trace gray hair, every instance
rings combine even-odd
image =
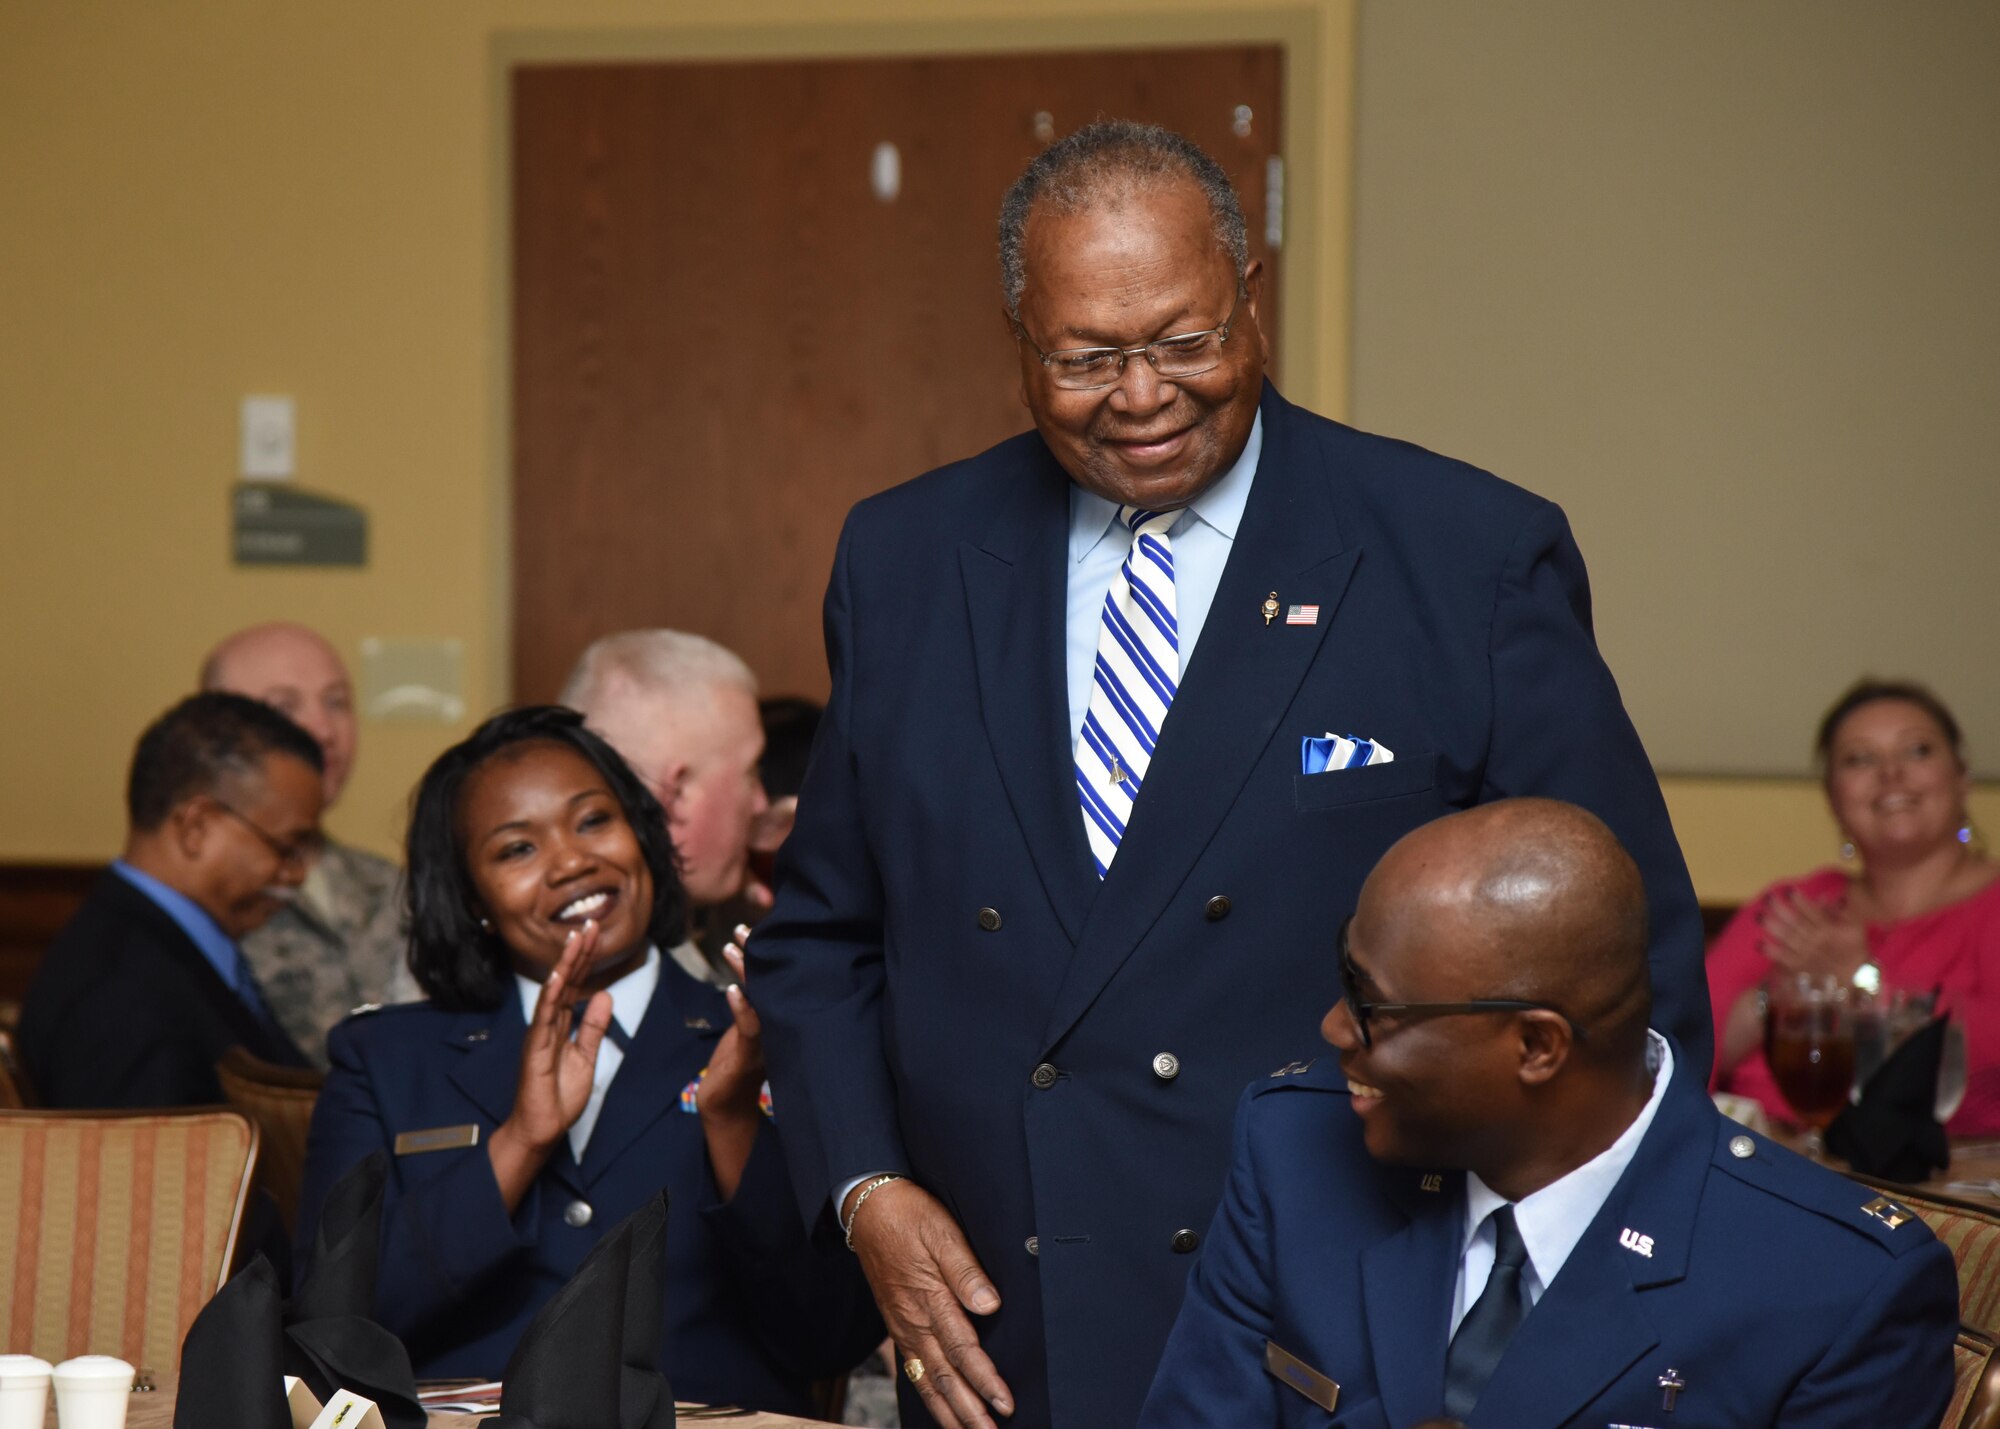
[[[1090,124],[1051,145],[1031,161],[1003,198],[999,222],[1000,263],[1006,312],[1016,318],[1026,278],[1022,249],[1027,218],[1038,203],[1061,215],[1087,209],[1093,202],[1177,178],[1193,181],[1206,197],[1218,245],[1230,255],[1239,278],[1249,263],[1246,225],[1241,206],[1225,172],[1204,150],[1183,136],[1156,125],[1111,119]]]
[[[732,651],[700,635],[667,629],[623,631],[602,637],[585,649],[562,689],[558,702],[589,716],[600,711],[618,685],[635,686],[648,693],[671,696],[692,690],[719,686],[740,688],[754,700],[759,692],[756,677],[748,665]]]

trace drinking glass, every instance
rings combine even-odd
[[[1851,1100],[1855,1065],[1855,1027],[1849,1000],[1851,988],[1845,980],[1826,974],[1782,971],[1773,974],[1766,984],[1765,1054],[1773,1077],[1797,1121],[1807,1129],[1802,1150],[1816,1159],[1824,1153],[1823,1130]]]

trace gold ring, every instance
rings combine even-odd
[[[921,1383],[925,1373],[924,1365],[920,1358],[912,1356],[905,1361],[904,1369],[907,1377],[913,1385]]]

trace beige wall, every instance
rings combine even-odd
[[[1248,40],[1288,45],[1291,219],[1286,306],[1290,383],[1305,399],[1338,413],[1345,398],[1350,5],[1316,0],[1282,9],[1140,0],[740,0],[721,29],[713,6],[621,0],[269,5],[240,0],[6,0],[0,10],[0,690],[0,859],[103,859],[119,844],[122,771],[139,728],[191,685],[200,653],[220,632],[249,621],[287,615],[325,629],[353,659],[363,636],[463,639],[472,716],[496,706],[505,691],[504,68],[510,58],[914,53]],[[361,503],[371,515],[372,563],[363,571],[239,571],[228,562],[227,517],[238,397],[264,391],[297,396],[300,485]],[[370,724],[334,830],[369,847],[393,846],[407,789],[458,726]]]
[[[518,0],[514,3],[261,5],[242,0],[11,0],[0,10],[0,525],[0,859],[104,858],[117,847],[121,769],[140,725],[187,688],[201,650],[221,629],[282,614],[321,626],[353,656],[362,636],[462,638],[473,713],[497,704],[505,688],[503,67],[518,56],[872,53],[1245,39],[1289,44],[1287,361],[1290,393],[1336,416],[1354,399],[1360,420],[1462,451],[1548,489],[1533,433],[1561,430],[1574,405],[1520,410],[1512,427],[1435,427],[1491,414],[1436,375],[1463,332],[1426,351],[1387,288],[1363,286],[1350,375],[1347,302],[1354,268],[1348,245],[1349,158],[1359,152],[1363,197],[1393,215],[1377,185],[1401,124],[1458,101],[1438,79],[1567,35],[1594,0],[1525,0],[1500,8],[1368,2],[1362,32],[1359,141],[1348,131],[1352,14],[1345,0],[1256,9],[1165,0],[929,0],[742,0],[720,30],[703,7],[653,0]],[[228,563],[226,511],[239,395],[289,391],[300,401],[300,484],[362,503],[371,514],[374,560],[364,572],[239,571]],[[1829,855],[1834,836],[1809,782],[1669,779],[1668,795],[1703,896],[1728,900]],[[1649,67],[1667,85],[1710,50],[1717,13],[1765,33],[1808,15],[1800,0],[1768,6],[1650,6],[1643,55],[1607,21],[1582,27],[1592,55]],[[371,847],[393,844],[405,790],[453,728],[372,724],[336,830]],[[1412,249],[1445,284],[1478,278],[1479,233],[1468,230],[1440,251],[1433,233]],[[1560,490],[1577,517],[1604,596],[1617,597],[1607,513]],[[1548,103],[1502,86],[1479,91],[1487,124],[1524,123]],[[1626,684],[1661,678],[1644,649],[1612,650]],[[1913,77],[1899,69],[1867,92],[1892,109]],[[1595,330],[1619,334],[1622,308],[1594,306]],[[1659,151],[1687,163],[1687,141],[1666,130]],[[1617,87],[1595,82],[1591,102],[1617,112]],[[2000,825],[2000,794],[1980,805],[1988,828]]]
[[[1510,0],[1363,0],[1357,42],[1353,420],[1477,462],[1563,503],[1590,562],[1598,635],[1664,783],[1702,896],[1734,902],[1777,875],[1828,859],[1836,840],[1810,779],[1694,778],[1721,773],[1803,776],[1817,716],[1862,671],[1925,677],[1956,707],[1983,770],[2000,773],[2000,601],[1991,568],[2000,522],[2000,263],[2000,6],[1961,0],[1914,6],[1817,0]],[[1990,787],[1979,804],[1992,829],[2000,798]]]

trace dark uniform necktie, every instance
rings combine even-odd
[[[604,1036],[622,1052],[630,1053],[631,1039],[614,1016],[608,1024]],[[580,1033],[583,1025],[583,1018],[590,1001],[586,999],[575,1004],[573,1010],[573,1038]]]
[[[1458,1419],[1467,1419],[1529,1309],[1522,1273],[1528,1262],[1527,1250],[1518,1230],[1513,1205],[1504,1205],[1489,1215],[1496,1234],[1495,1261],[1483,1291],[1461,1322],[1446,1355],[1444,1413]]]

